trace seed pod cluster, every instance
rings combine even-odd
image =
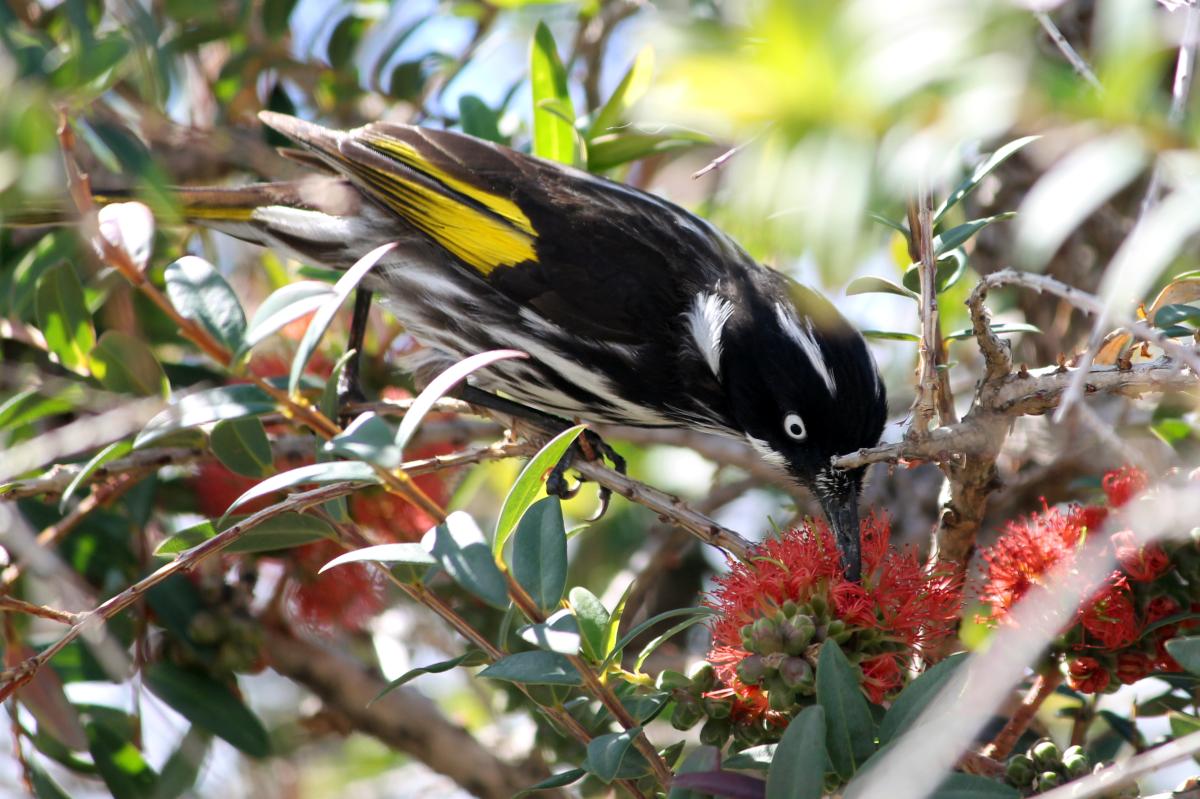
[[[1105,763],[1094,764],[1081,746],[1072,746],[1063,751],[1050,739],[1041,739],[1032,745],[1026,752],[1015,754],[1006,762],[1005,778],[1008,783],[1021,790],[1023,795],[1030,796],[1045,792],[1105,767]],[[1105,795],[1107,799],[1129,799],[1140,795],[1135,784]]]

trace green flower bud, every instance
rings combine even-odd
[[[771,619],[762,618],[755,622],[752,637],[752,645],[748,651],[764,655],[783,652],[783,640],[778,626]]]
[[[795,616],[780,626],[784,652],[789,655],[801,655],[809,644],[815,632],[815,625],[809,616],[801,614]]]
[[[1091,771],[1091,765],[1090,760],[1081,746],[1076,745],[1070,747],[1063,753],[1062,762],[1064,768],[1069,779],[1075,779],[1085,775]]]
[[[812,615],[816,618],[823,619],[827,617],[829,612],[829,605],[826,597],[822,594],[816,594],[809,599],[809,605],[812,611]]]
[[[656,680],[656,687],[660,690],[690,689],[691,685],[691,679],[685,675],[677,671],[671,670],[664,670],[658,676]]]
[[[676,704],[670,719],[670,723],[675,729],[683,731],[691,728],[704,717],[704,710],[699,701],[687,695],[676,699]]]
[[[770,708],[779,712],[785,712],[791,709],[795,703],[795,692],[785,684],[780,676],[777,674],[768,680],[766,687]]]
[[[1055,771],[1045,771],[1038,775],[1037,788],[1039,792],[1045,791],[1060,786],[1063,781],[1061,776]]]
[[[768,669],[764,659],[761,655],[750,655],[742,660],[736,668],[736,672],[739,678],[744,683],[748,685],[755,685],[762,681],[767,674]]]
[[[732,706],[731,702],[709,697],[704,697],[701,702],[704,712],[710,719],[725,719],[729,717],[731,713]]]
[[[746,748],[759,745],[763,743],[765,739],[765,731],[761,724],[752,721],[741,723],[735,723],[732,728],[732,733],[734,740],[739,747]]]
[[[690,684],[691,689],[695,692],[702,693],[712,690],[716,685],[716,676],[712,664],[705,661],[701,661],[694,666],[689,672]]]
[[[1009,783],[1019,788],[1026,788],[1032,785],[1037,772],[1033,760],[1025,754],[1017,754],[1010,758],[1006,766],[1005,776]]]
[[[1044,771],[1057,768],[1061,763],[1061,753],[1056,744],[1048,740],[1041,740],[1034,745],[1030,750],[1030,754],[1038,768]]]
[[[800,609],[799,605],[794,600],[788,600],[783,603],[782,609],[787,617],[791,617],[796,616]]]
[[[732,724],[726,719],[709,719],[700,730],[699,737],[701,743],[708,746],[722,747],[730,735]]]
[[[800,657],[788,657],[782,661],[779,667],[779,675],[784,685],[791,689],[798,689],[812,684],[814,671],[810,664],[804,659]]]
[[[839,619],[834,619],[829,624],[826,631],[826,637],[840,644],[845,643],[854,632],[849,630],[844,622]]]

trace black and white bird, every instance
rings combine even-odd
[[[832,525],[849,577],[859,573],[858,499],[863,473],[832,468],[831,457],[877,443],[886,418],[885,390],[863,337],[821,295],[758,263],[723,232],[676,205],[624,185],[455,132],[375,122],[346,133],[267,111],[261,120],[305,147],[300,159],[317,168],[309,179],[224,189],[183,189],[182,198],[189,219],[323,266],[345,269],[383,242],[400,242],[367,277],[370,286],[434,359],[449,363],[479,352],[501,348],[522,349],[529,359],[498,361],[472,378],[482,388],[550,414],[584,421],[651,427],[688,427],[741,439],[815,494]]]

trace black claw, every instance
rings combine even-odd
[[[590,523],[598,521],[607,513],[613,493],[611,489],[601,486],[598,492],[598,498],[599,504],[597,510],[585,520]]]

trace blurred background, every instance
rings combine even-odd
[[[0,216],[64,207],[66,182],[55,132],[62,113],[77,131],[77,155],[96,189],[132,189],[159,217],[150,277],[184,252],[203,255],[228,278],[249,313],[274,288],[319,272],[228,238],[173,226],[170,186],[287,178],[304,168],[275,154],[284,141],[258,124],[254,113],[267,108],[346,128],[377,119],[452,127],[530,152],[536,115],[553,115],[572,129],[574,165],[659,194],[711,220],[764,262],[818,288],[864,331],[886,379],[892,419],[884,440],[898,439],[912,403],[919,323],[903,227],[907,199],[924,186],[938,205],[993,152],[1022,140],[942,221],[942,232],[973,219],[982,222],[954,251],[939,300],[946,334],[969,327],[964,301],[980,276],[1010,266],[1039,271],[1103,297],[1118,316],[1131,316],[1174,278],[1195,268],[1200,206],[1183,203],[1199,186],[1196,101],[1174,81],[1180,44],[1196,36],[1195,9],[1180,1],[1116,0],[1029,4],[996,0],[529,1],[156,0],[16,2],[0,7]],[[172,390],[226,381],[186,347],[166,319],[122,280],[91,263],[73,230],[33,227],[0,232],[0,449],[28,440],[68,409],[112,400],[62,376],[36,338],[36,283],[51,270],[73,264],[98,330],[130,334],[153,346]],[[325,706],[301,673],[259,672],[239,660],[243,695],[270,729],[277,758],[251,761],[222,741],[210,742],[193,794],[216,797],[405,797],[458,795],[452,782],[398,753]],[[391,678],[451,651],[446,630],[369,579],[315,577],[315,569],[336,552],[318,550],[227,562],[199,577],[200,593],[223,609],[210,613],[231,630],[271,608],[322,646],[332,643]],[[1136,457],[1153,468],[1196,464],[1195,403],[1186,398],[1160,402],[1102,401],[1093,406],[1128,450],[1086,427],[1036,417],[1019,420],[999,462],[1004,488],[992,497],[983,536],[1046,502],[1095,495],[1100,472]],[[691,603],[723,562],[640,506],[618,501],[603,520],[572,540],[572,578],[612,606],[635,576],[632,622]],[[606,433],[640,480],[680,495],[752,540],[790,526],[816,509],[807,495],[717,443],[692,449],[682,437],[619,430]],[[169,469],[68,538],[71,567],[104,593],[150,561],[130,529],[161,538],[222,510],[254,480],[212,461]],[[1007,324],[1016,362],[1046,368],[1084,349],[1093,322],[1052,297],[1003,290],[989,298],[996,320]],[[537,734],[531,720],[454,672],[425,677],[418,688],[502,757],[523,757]],[[70,701],[140,712],[145,761],[159,769],[178,751],[187,723],[153,695],[92,677],[82,654],[77,673],[63,673]],[[866,502],[892,515],[896,538],[926,549],[943,479],[937,467],[872,466]],[[424,488],[489,524],[521,464],[505,460],[427,477]],[[391,363],[412,346],[398,321],[376,310],[366,345],[369,395],[410,397],[412,385]],[[398,541],[418,538],[429,521],[385,495],[367,493],[350,502],[356,520]],[[428,424],[416,455],[442,454],[501,433],[495,426],[447,417]],[[946,344],[949,377],[960,415],[968,409],[981,364],[973,339],[950,336]],[[567,78],[566,91],[549,96],[530,85],[531,49],[544,23]],[[1152,256],[1126,250],[1124,271],[1109,268],[1145,214],[1173,234]],[[54,503],[28,499],[6,506],[9,526],[41,530],[57,519]],[[705,631],[699,626],[659,651],[664,663],[680,669],[706,649]],[[258,375],[284,374],[295,342],[285,339],[250,364]],[[106,795],[102,783],[54,766],[70,796]],[[19,763],[9,759],[0,773],[0,793],[19,794]],[[586,490],[566,508],[575,525],[592,513],[595,495]],[[328,372],[343,337],[334,335],[314,370]],[[1197,319],[1184,317],[1173,335],[1192,336]],[[52,640],[54,627],[35,624],[32,636]]]

